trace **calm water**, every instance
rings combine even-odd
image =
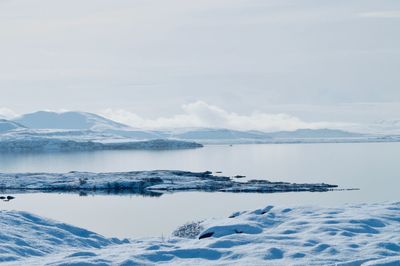
[[[82,196],[71,194],[21,194],[13,201],[6,203],[0,202],[2,209],[24,210],[90,229],[108,236],[132,237],[169,235],[176,227],[188,221],[212,217],[224,217],[237,210],[252,209],[269,205],[333,205],[345,203],[395,201],[400,201],[400,194],[398,190],[400,186],[400,143],[369,143],[365,144],[308,144],[246,145],[213,145],[194,150],[170,151],[108,151],[81,153],[53,154],[24,154],[18,155],[0,154],[0,172],[65,172],[74,170],[83,171],[118,171],[168,169],[174,169],[196,171],[221,171],[226,175],[242,174],[250,178],[257,178],[278,181],[303,182],[323,182],[336,184],[343,188],[360,188],[360,191],[349,191],[322,193],[239,194],[217,193],[187,193],[167,194],[157,198],[137,196]]]

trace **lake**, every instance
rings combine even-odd
[[[248,178],[267,179],[273,181],[306,182],[322,182],[336,184],[343,188],[360,188],[356,191],[342,191],[319,193],[309,193],[242,194],[190,192],[165,194],[160,197],[147,197],[132,195],[96,195],[80,196],[76,194],[45,194],[41,193],[17,194],[15,200],[8,202],[0,202],[2,209],[23,210],[89,229],[107,236],[130,237],[168,236],[178,226],[188,221],[194,221],[214,217],[225,217],[238,210],[254,209],[271,205],[334,205],[347,203],[399,201],[400,173],[400,143],[341,143],[339,144],[291,144],[209,145],[201,149],[166,151],[109,151],[44,154],[0,154],[0,172],[50,172],[89,171],[97,172],[165,169],[196,171],[222,171],[225,176],[244,175]]]

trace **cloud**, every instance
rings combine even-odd
[[[8,108],[2,107],[0,107],[0,118],[3,118],[10,119],[14,118],[18,116],[18,114],[12,110]]]
[[[221,108],[202,101],[198,101],[182,105],[182,113],[168,117],[161,117],[154,119],[147,119],[142,117],[137,114],[121,109],[107,109],[99,113],[106,117],[119,122],[124,123],[136,128],[157,129],[185,128],[190,127],[200,127],[225,128],[239,130],[256,130],[267,131],[290,130],[294,130],[302,128],[309,128],[313,129],[322,128],[347,128],[352,125],[348,123],[322,122],[306,122],[294,116],[282,113],[274,114],[255,112],[247,115],[228,111]]]

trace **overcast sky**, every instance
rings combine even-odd
[[[101,113],[121,121],[153,126],[159,123],[185,123],[189,126],[198,125],[191,120],[194,113],[213,124],[226,123],[220,120],[221,110],[232,121],[244,121],[240,127],[247,127],[253,124],[275,121],[281,127],[293,127],[294,120],[314,126],[322,125],[327,122],[336,124],[373,122],[382,119],[400,119],[400,0],[394,0],[208,0],[36,0],[0,0],[0,114],[7,116],[44,109],[59,110],[80,110]]]

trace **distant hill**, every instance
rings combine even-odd
[[[20,124],[13,121],[6,120],[4,119],[0,119],[0,132],[5,132],[18,129],[22,129],[25,128],[24,126]]]
[[[277,139],[281,139],[298,138],[302,139],[317,138],[352,138],[361,137],[365,135],[358,133],[354,133],[341,130],[331,129],[298,129],[300,130],[292,131],[281,131],[269,133],[266,133],[269,137]]]
[[[207,129],[202,128],[198,129],[178,130],[171,133],[170,137],[183,140],[206,141],[210,141],[214,142],[223,141],[225,142],[234,141],[270,142],[275,140],[304,139],[335,139],[352,138],[363,137],[363,134],[355,133],[340,130],[330,129],[301,129],[294,131],[263,132],[259,131],[241,131],[225,129]]]
[[[77,130],[95,130],[118,129],[128,129],[129,126],[110,120],[95,114],[83,112],[63,112],[61,113],[45,111],[39,111],[34,113],[26,114],[14,120],[16,122],[24,125],[32,129],[54,129]]]
[[[178,132],[172,133],[171,137],[181,139],[188,139],[193,140],[191,139],[204,140],[226,140],[249,139],[262,139],[269,138],[263,132],[253,131],[241,131],[225,129],[193,129],[188,131]]]

